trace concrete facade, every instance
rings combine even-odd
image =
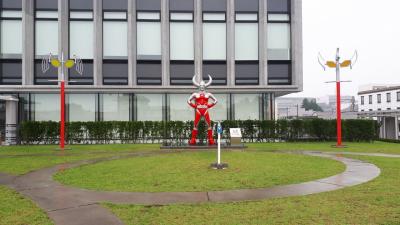
[[[225,13],[226,37],[226,58],[224,62],[226,73],[223,84],[213,85],[207,90],[215,94],[226,95],[227,107],[226,119],[236,119],[234,103],[241,95],[256,95],[258,107],[253,107],[256,116],[251,119],[275,119],[275,98],[291,93],[303,91],[302,26],[302,0],[289,0],[283,3],[269,0],[253,0],[248,5],[246,0],[225,0],[223,12],[219,9],[214,12],[210,6],[218,3],[210,2],[206,10],[202,10],[206,0],[193,0],[193,22],[193,37],[194,56],[193,63],[194,73],[198,81],[204,76],[205,60],[203,56],[203,45],[204,13]],[[148,4],[146,9],[140,8],[137,3],[142,0],[126,0],[126,9],[111,9],[111,11],[126,12],[127,36],[127,57],[122,60],[127,61],[127,84],[105,84],[106,73],[105,60],[112,60],[104,57],[104,14],[105,10],[104,5],[111,6],[107,1],[113,0],[84,0],[80,1],[56,0],[59,5],[50,7],[58,16],[52,19],[58,22],[58,45],[55,49],[66,57],[70,55],[70,29],[71,23],[70,12],[74,11],[92,12],[93,19],[86,19],[93,23],[93,58],[85,59],[94,65],[88,71],[93,73],[93,77],[90,82],[78,84],[66,82],[66,94],[96,94],[96,120],[101,120],[102,116],[97,116],[103,106],[100,102],[103,94],[117,94],[129,95],[129,105],[136,105],[136,95],[145,94],[157,94],[162,95],[163,120],[170,118],[170,95],[187,94],[194,91],[194,87],[188,83],[181,85],[171,85],[172,69],[170,22],[171,13],[176,12],[170,10],[172,0],[162,0],[149,2],[145,1],[139,4]],[[40,3],[42,8],[38,9],[36,3],[41,0],[20,0],[22,16],[22,52],[20,58],[12,59],[19,61],[22,71],[19,78],[22,82],[13,84],[3,82],[3,71],[0,71],[0,96],[13,96],[19,100],[14,117],[10,117],[7,121],[12,121],[16,124],[24,120],[35,120],[35,116],[31,116],[35,103],[35,95],[41,94],[58,95],[60,86],[54,83],[37,84],[41,56],[36,56],[36,22],[40,20],[37,16],[36,11],[47,11],[45,1]],[[161,58],[160,85],[148,84],[138,84],[139,77],[138,67],[139,61],[146,61],[139,58],[137,45],[138,37],[138,12],[150,11],[155,4],[160,16],[161,40]],[[236,69],[239,64],[247,64],[246,59],[238,63],[235,38],[237,24],[250,22],[236,20],[236,14],[257,14],[257,20],[249,23],[257,23],[258,29],[258,60],[255,59],[258,72],[258,79],[257,84],[237,82],[238,73],[243,73],[243,69]],[[288,83],[273,83],[268,80],[271,76],[269,55],[271,55],[268,48],[269,24],[276,21],[269,21],[269,14],[287,14],[289,19],[277,23],[286,23],[290,25],[290,59],[280,59],[281,63],[288,66]],[[62,70],[69,79],[72,72],[65,68],[60,67],[57,74],[47,73],[48,77],[39,78],[45,81],[60,79]],[[277,9],[271,9],[270,1],[274,4],[282,5],[286,7],[282,12]],[[15,112],[14,104],[1,100],[0,104],[5,104],[10,107],[9,112]],[[137,117],[136,111],[129,106],[131,111],[129,118],[134,121]],[[10,59],[0,54],[0,64]],[[15,8],[6,8],[3,4],[1,10],[15,10]],[[280,67],[276,73],[283,72]],[[248,76],[244,70],[244,79]],[[79,9],[80,3],[85,8]],[[119,4],[125,0],[118,0]],[[189,74],[190,79],[194,74]],[[48,104],[54,105],[55,101]]]

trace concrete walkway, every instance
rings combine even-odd
[[[238,201],[261,200],[272,198],[282,197],[306,195],[336,190],[364,183],[376,178],[380,173],[380,169],[372,164],[357,160],[335,156],[336,153],[332,154],[315,152],[301,152],[301,154],[328,158],[342,162],[346,165],[346,169],[343,173],[330,177],[318,180],[297,184],[272,187],[273,188],[250,189],[223,191],[197,192],[174,192],[152,193],[128,192],[111,192],[93,191],[64,186],[52,180],[53,174],[61,170],[99,162],[109,160],[138,156],[140,154],[135,154],[101,159],[89,160],[61,165],[32,172],[21,176],[15,177],[8,175],[0,174],[0,183],[8,186],[31,199],[44,209],[52,220],[58,225],[103,225],[123,224],[119,219],[106,209],[98,204],[102,202],[133,204],[160,205],[179,203],[231,202]]]

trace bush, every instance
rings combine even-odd
[[[185,143],[190,139],[193,126],[193,122],[171,121],[166,122],[158,121],[99,121],[97,122],[72,122],[66,123],[66,139],[69,144],[76,144],[81,143],[85,144],[104,143],[159,143],[163,142],[174,143]],[[255,120],[237,121],[227,120],[222,122],[223,132],[222,139],[229,140],[229,128],[242,128],[243,141],[248,142],[301,141],[307,140],[318,141],[332,141],[336,139],[336,120],[310,119],[306,120],[280,120],[274,121],[270,120],[262,121]],[[56,144],[59,140],[59,122],[48,122],[26,121],[21,123],[19,128],[20,140],[21,144]],[[370,120],[343,120],[343,139],[347,141],[352,141],[357,142],[364,141],[373,141],[378,139],[378,131],[379,125],[376,121]],[[198,138],[200,143],[206,143],[207,135],[207,126],[204,120],[201,120],[198,126]],[[215,123],[211,123],[214,130],[215,130]]]

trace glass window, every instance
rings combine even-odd
[[[129,115],[129,94],[103,94],[102,97],[103,97],[102,108],[103,117],[103,121],[129,121],[130,116]]]
[[[289,14],[268,14],[268,21],[290,21],[290,17]]]
[[[400,101],[400,92],[397,92],[397,101]]]
[[[209,111],[211,118],[212,121],[222,121],[227,120],[228,116],[228,106],[229,104],[228,99],[229,95],[227,94],[214,94],[215,97],[218,101],[217,105],[216,105],[211,109]]]
[[[259,120],[260,118],[259,109],[260,111],[260,105],[259,103],[260,99],[258,94],[234,94],[234,116],[235,120]]]
[[[381,103],[381,94],[378,94],[377,97],[377,103]]]
[[[387,93],[386,95],[387,99],[387,102],[391,102],[391,93]]]
[[[235,26],[235,60],[258,60],[258,23],[236,23]]]
[[[125,20],[127,19],[127,15],[126,12],[104,12],[103,15],[104,15],[104,19],[107,20]]]
[[[267,3],[268,8],[268,12],[279,12],[277,13],[286,12],[290,12],[290,0],[268,0]]]
[[[20,59],[4,59],[0,60],[0,84],[16,85],[20,85],[22,82],[22,60]]]
[[[163,119],[163,95],[161,94],[136,94],[136,109],[137,121],[162,121]]]
[[[128,30],[127,22],[123,21],[115,20],[116,21],[108,20],[106,22],[106,15],[104,15],[103,30],[103,50],[104,58],[110,57],[127,58],[128,54],[127,30]]]
[[[372,95],[369,95],[369,104],[372,104],[373,100],[371,99],[373,99]]]
[[[224,21],[226,20],[226,16],[225,13],[203,13],[203,21]]]
[[[192,21],[193,19],[193,14],[191,13],[171,13],[170,18],[171,21],[175,20],[179,20]]]
[[[204,13],[203,18],[203,60],[226,60],[226,32],[225,13]],[[206,22],[208,21],[214,21],[212,22]]]
[[[35,32],[35,54],[37,58],[42,58],[40,57],[46,56],[50,53],[54,55],[58,55],[58,11],[36,11]]]
[[[364,105],[364,96],[361,96],[361,105]]]
[[[160,17],[160,13],[158,12],[138,12],[137,17],[138,20],[158,20],[162,19]]]
[[[170,25],[170,60],[194,60],[194,45],[193,26],[193,22],[171,22]],[[177,12],[173,14],[178,14]]]
[[[96,94],[70,94],[68,95],[69,117],[69,121],[73,122],[74,121],[83,121],[81,122],[90,121],[95,121],[96,119]]]
[[[257,21],[258,19],[258,14],[254,13],[238,13],[234,16],[236,16],[236,21]]]
[[[138,12],[137,33],[137,56],[139,60],[161,60],[161,32],[160,13],[156,13]]]
[[[268,26],[268,60],[290,60],[290,45],[291,47],[290,38],[290,24],[288,23],[269,23]]]
[[[21,11],[3,10],[1,11],[0,26],[0,53],[2,57],[7,58],[21,58],[22,50],[22,16]]]
[[[73,57],[75,55],[83,59],[93,59],[93,40],[94,35],[93,16],[92,12],[70,12],[70,18],[72,19],[70,22],[70,57]]]
[[[190,107],[187,103],[187,101],[190,96],[190,94],[171,94],[169,95],[170,109],[170,120],[173,121],[190,121],[194,119],[194,109]]]
[[[269,61],[268,64],[268,83],[272,85],[286,85],[291,83],[291,65],[290,61]]]
[[[33,116],[33,120],[38,121],[60,121],[60,96],[57,94],[32,94],[31,97],[32,95],[33,107],[32,112]]]
[[[85,11],[71,11],[70,14],[70,19],[93,19],[93,12]]]

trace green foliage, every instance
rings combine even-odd
[[[159,143],[163,142],[185,144],[191,136],[191,132],[193,128],[193,122],[171,121],[166,122],[160,121],[100,121],[96,122],[71,122],[66,124],[66,130],[67,140],[69,144],[122,143]],[[324,141],[335,140],[336,136],[336,120],[310,119],[308,120],[293,120],[261,121],[257,120],[235,121],[227,120],[222,122],[223,132],[222,139],[229,139],[229,128],[242,128],[243,141],[248,142],[302,141],[303,140],[311,140]],[[26,121],[21,124],[20,129],[20,140],[22,144],[54,144],[58,143],[59,125],[57,122],[44,122]],[[364,141],[375,141],[378,137],[378,122],[371,120],[343,120],[343,136],[344,140],[357,142]],[[201,120],[198,126],[199,133],[198,134],[199,143],[205,144],[207,137],[207,126],[204,120]],[[215,123],[212,123],[212,127],[215,134]]]
[[[318,105],[315,99],[309,100],[306,98],[304,98],[302,104],[302,108],[303,108],[307,111],[312,110],[318,112],[323,112],[322,108]]]

